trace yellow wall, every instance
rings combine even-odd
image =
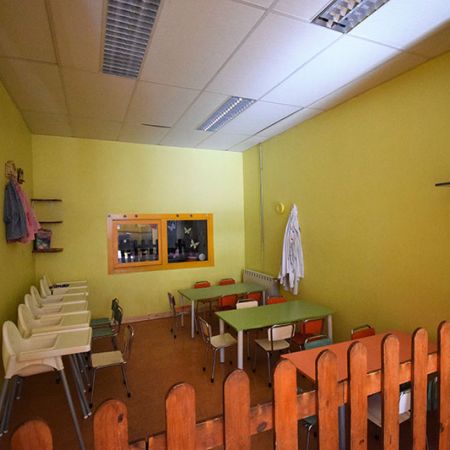
[[[378,328],[411,330],[418,326],[426,326],[432,334],[440,320],[450,319],[450,188],[434,187],[435,182],[450,181],[450,52],[323,114],[322,114],[262,144],[264,165],[263,177],[265,242],[263,255],[252,236],[259,223],[257,157],[257,147],[244,154],[246,253],[247,264],[276,275],[279,269],[283,233],[291,203],[298,205],[305,261],[305,278],[301,285],[300,297],[327,304],[335,309],[335,326],[338,338],[347,337],[352,326],[369,322]],[[285,202],[287,209],[284,215],[278,215],[273,208],[278,201]]]
[[[6,243],[4,223],[0,228],[0,318],[0,323],[8,319],[16,319],[17,304],[22,301],[24,295],[29,289],[30,284],[34,281],[34,270],[31,244],[14,243],[10,245]],[[32,191],[31,148],[31,136],[20,114],[6,92],[2,84],[0,82],[0,162],[3,177],[4,169],[4,163],[9,160],[15,160],[16,166],[24,169],[26,183],[21,186],[30,195]],[[3,218],[3,207],[4,197],[3,192],[0,196],[0,210]]]
[[[90,307],[95,315],[107,313],[112,297],[119,297],[127,316],[138,316],[168,310],[167,292],[191,286],[194,281],[206,279],[215,282],[225,276],[240,278],[244,262],[244,232],[242,155],[237,153],[183,149],[82,139],[33,136],[33,165],[36,196],[62,198],[64,224],[54,226],[54,246],[63,246],[64,252],[57,254],[35,255],[37,277],[47,272],[53,279],[81,278],[90,280]],[[109,275],[107,271],[106,217],[108,213],[214,213],[215,267]]]

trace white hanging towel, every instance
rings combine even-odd
[[[300,278],[304,278],[304,264],[300,230],[299,227],[297,206],[293,204],[289,218],[286,227],[283,244],[282,259],[280,272],[278,277],[285,290],[288,290],[296,295],[298,292],[298,287]]]

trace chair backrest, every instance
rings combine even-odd
[[[225,279],[221,279],[218,283],[218,285],[229,285],[234,284],[236,283],[234,279],[232,278],[223,278]]]
[[[172,314],[172,316],[176,317],[176,305],[174,296],[169,292],[168,293],[168,299],[170,310]]]
[[[39,305],[34,297],[30,294],[25,294],[24,298],[24,302],[26,306],[28,306],[34,317],[35,318],[39,318],[41,315],[41,310]]]
[[[254,291],[256,292],[251,292],[247,293],[246,298],[253,300],[255,300],[259,302],[262,300],[262,292],[260,291]]]
[[[131,354],[132,344],[134,339],[134,335],[135,335],[134,329],[131,325],[127,325],[124,332],[124,342],[123,349],[122,353],[124,361],[128,362],[130,358]]]
[[[292,323],[288,324],[278,324],[274,325],[268,329],[268,340],[273,343],[274,342],[287,339],[291,339],[294,335],[295,329],[295,324]]]
[[[52,294],[51,290],[45,278],[41,278],[40,283],[41,296],[44,297],[46,297]]]
[[[20,304],[18,307],[18,327],[20,334],[24,337],[29,337],[31,334],[33,326],[37,326],[40,322],[34,318],[32,312],[26,304]]]
[[[31,295],[39,306],[41,306],[43,305],[42,298],[37,288],[33,285],[30,288],[30,293]]]
[[[405,390],[400,392],[399,403],[399,414],[403,414],[411,411],[411,389],[407,389]]]
[[[199,327],[200,325],[200,330],[202,338],[206,344],[209,344],[212,336],[212,331],[211,326],[204,318],[200,317],[198,317]]]
[[[310,337],[305,339],[304,345],[303,346],[305,350],[315,348],[332,344],[332,342],[330,338],[326,335],[320,335],[312,336]]]
[[[370,336],[375,335],[376,331],[373,327],[367,324],[366,324],[355,328],[351,330],[351,340],[361,339],[362,338]]]
[[[21,348],[22,338],[16,326],[13,322],[9,321],[5,321],[3,325],[2,332],[2,352],[3,366],[6,373],[10,358],[16,358],[16,354],[20,352]]]
[[[259,305],[258,301],[249,299],[239,299],[236,304],[236,309],[243,309],[247,308],[258,307]]]
[[[311,335],[319,335],[323,334],[324,330],[324,326],[325,322],[323,318],[319,318],[321,319],[307,319],[303,321],[302,322],[300,328],[302,334]]]
[[[224,307],[236,308],[235,307],[238,299],[237,295],[232,294],[230,295],[225,295],[220,297],[219,300],[219,306]]]
[[[203,288],[210,287],[211,285],[209,281],[199,281],[194,283],[194,288]]]
[[[280,296],[278,297],[271,297],[267,300],[266,304],[270,305],[271,304],[283,303],[287,301],[285,297]]]
[[[112,316],[113,314],[113,313],[117,306],[119,306],[119,300],[116,298],[114,298],[111,302],[111,306]]]
[[[117,306],[113,313],[113,317],[112,324],[113,328],[118,332],[120,329],[122,323],[123,317],[123,311],[122,307],[118,306]]]

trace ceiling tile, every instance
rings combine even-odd
[[[425,61],[424,57],[407,53],[400,53],[399,55],[380,66],[343,87],[335,91],[310,106],[324,110],[329,109],[352,98],[409,70]]]
[[[189,130],[196,129],[218,108],[230,97],[222,94],[208,92],[204,91],[195,101],[189,109],[185,112],[181,118],[175,125],[176,128]]]
[[[71,124],[73,132],[73,136],[83,138],[110,140],[117,140],[122,125],[120,122],[112,121],[108,121],[75,117],[71,117]]]
[[[6,0],[0,2],[0,56],[7,56],[47,62],[56,62],[50,29],[44,0]]]
[[[321,113],[322,111],[318,109],[305,108],[291,115],[285,119],[280,121],[273,125],[258,133],[257,136],[264,139],[267,139],[277,135],[317,115]]]
[[[231,147],[243,141],[249,137],[249,135],[239,134],[235,134],[225,133],[222,129],[216,132],[211,134],[211,136],[195,147],[199,148],[219,150],[227,150]]]
[[[230,148],[229,147],[229,151],[236,152],[243,152],[248,149],[262,142],[265,139],[258,136],[252,136],[246,140]]]
[[[162,8],[141,73],[141,79],[161,83],[196,89],[203,88],[226,60],[263,14],[263,10],[235,2],[220,0],[168,0],[163,3]]]
[[[62,66],[76,68],[98,73],[100,66],[100,50],[102,34],[102,16],[103,0],[51,0],[50,6],[54,26],[59,57]]]
[[[279,0],[277,4],[275,5],[274,10],[300,18],[309,21],[325,8],[332,0]]]
[[[378,66],[399,53],[397,50],[384,46],[348,36],[344,36],[323,52],[263,98],[267,101],[297,105],[306,107],[321,98]]]
[[[264,102],[256,102],[238,116],[223,127],[221,131],[227,133],[252,135],[269,126],[287,116],[297,111],[298,107],[287,105],[276,104]]]
[[[269,14],[208,86],[208,90],[214,91],[226,94],[258,99],[298,68],[341,36],[339,33],[310,24],[306,24],[297,20],[273,14]]]
[[[145,82],[138,82],[137,86],[132,99],[127,116],[126,121],[134,123],[146,123],[152,125],[167,126],[172,127],[200,92],[198,91]]]
[[[33,134],[65,136],[73,136],[69,122],[68,116],[63,114],[52,114],[39,112],[23,111],[22,114],[25,121]]]
[[[119,137],[119,141],[142,143],[143,144],[159,144],[160,142],[170,129],[168,128],[146,126],[134,123],[124,123],[120,132]]]
[[[63,76],[70,114],[75,117],[93,118],[103,120],[122,121],[124,117],[131,98],[132,91],[136,82],[130,79],[97,73],[98,74],[72,69],[62,69]]]
[[[446,22],[450,19],[450,4],[449,0],[435,0],[431,1],[415,0],[390,0],[379,9],[351,31],[350,34],[386,44],[401,49],[406,49]]]
[[[14,60],[6,58],[0,58],[0,77],[9,93],[21,110],[27,110],[54,113],[67,113],[62,85],[59,70],[56,65],[45,63],[20,60]]]
[[[186,147],[194,147],[207,137],[211,134],[210,133],[196,130],[188,130],[182,129],[172,128],[161,141],[161,145],[171,146]]]
[[[450,50],[450,20],[448,22],[429,35],[421,41],[412,46],[408,48],[408,51],[429,57],[435,57],[441,54]]]

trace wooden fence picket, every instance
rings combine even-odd
[[[359,342],[355,342],[350,347],[348,351],[348,370],[349,378],[348,397],[349,395],[348,403],[350,411],[350,450],[367,450],[367,388],[366,384],[367,372],[367,351],[365,346]]]
[[[190,385],[186,383],[182,383],[174,386],[170,389],[166,399],[166,424],[167,450],[196,450],[196,416],[195,393],[194,388]]]
[[[318,407],[319,447],[322,450],[336,450],[339,446],[338,408],[338,385],[337,358],[335,354],[329,350],[325,350],[319,354],[316,363],[316,370]]]
[[[242,370],[239,369],[232,372],[226,379],[224,386],[224,441],[226,450],[251,450],[250,418],[250,388],[248,375]]]
[[[53,443],[51,430],[47,424],[43,420],[37,419],[28,421],[17,428],[13,434],[11,441],[11,450],[53,450]]]
[[[426,430],[427,408],[427,373],[428,351],[428,334],[425,329],[419,328],[413,333],[412,342],[412,419],[413,441],[413,450],[426,450]]]
[[[94,431],[94,448],[97,450],[129,450],[128,429],[128,416],[125,404],[117,400],[108,400],[100,405],[95,414],[93,423]]]
[[[281,360],[277,365],[274,374],[274,430],[275,448],[282,450],[298,450],[298,431],[297,408],[297,383],[296,379],[297,375],[295,366],[289,360]]]
[[[387,335],[382,342],[382,400],[383,448],[385,450],[399,450],[399,343],[397,338],[392,335]]]
[[[439,326],[438,331],[439,372],[439,450],[450,450],[450,365],[450,322],[443,321]]]

